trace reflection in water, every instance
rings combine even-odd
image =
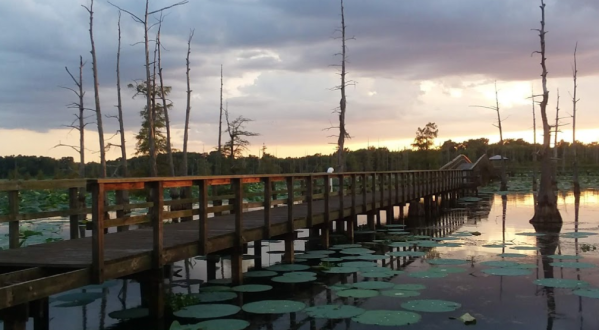
[[[537,236],[536,239],[538,248],[542,258],[543,275],[545,279],[554,278],[554,267],[551,265],[552,259],[547,256],[556,254],[556,251],[559,244],[559,233],[561,232],[562,224],[542,224],[534,223],[535,232],[545,234],[542,236]],[[549,330],[553,329],[556,311],[555,289],[551,287],[542,287],[546,298],[547,310],[547,325],[546,329]]]

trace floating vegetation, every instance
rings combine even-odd
[[[511,268],[528,269],[535,269],[539,267],[535,264],[527,263],[522,263],[515,266],[509,266],[506,268]]]
[[[204,319],[213,318],[218,318],[233,315],[237,313],[241,310],[238,306],[227,304],[204,304],[198,305],[188,306],[180,310],[173,313],[174,316],[182,318]]]
[[[268,270],[259,270],[257,271],[251,271],[244,273],[244,277],[249,278],[255,278],[268,277],[277,276],[278,274],[277,272]]]
[[[400,305],[402,308],[413,311],[426,312],[451,312],[456,310],[460,308],[461,304],[454,302],[442,300],[433,300],[426,299],[422,300],[414,300],[406,302]]]
[[[521,233],[517,233],[514,235],[526,236],[537,237],[541,236],[545,236],[547,234],[542,233],[530,232],[519,232]]]
[[[383,226],[386,228],[404,228],[407,226],[403,224],[388,224]]]
[[[535,246],[511,246],[510,249],[519,250],[535,250],[535,251],[539,250],[539,248]]]
[[[294,255],[295,259],[299,261],[301,259],[308,260],[312,260],[326,258],[326,255],[320,254],[302,254],[298,255]]]
[[[280,272],[301,271],[307,270],[311,267],[306,265],[292,264],[275,264],[277,265],[270,266],[266,268],[267,270],[276,272],[280,271]]]
[[[375,251],[369,249],[363,248],[347,248],[349,249],[344,249],[339,252],[339,253],[343,254],[354,255],[371,254],[375,252]]]
[[[505,276],[522,276],[531,275],[532,271],[531,270],[512,267],[505,267],[503,268],[493,268],[483,269],[482,272],[490,275]]]
[[[384,296],[398,298],[402,298],[419,296],[421,292],[414,290],[402,290],[395,289],[391,290],[385,290],[380,293]]]
[[[420,315],[416,313],[403,311],[385,310],[371,310],[363,313],[356,317],[352,318],[353,321],[361,324],[371,325],[388,326],[402,326],[407,325],[414,324],[420,321],[421,317]]]
[[[469,262],[468,260],[458,259],[430,259],[426,261],[429,262],[427,263],[434,265],[456,265],[465,264]]]
[[[334,257],[325,257],[327,258],[322,258],[321,261],[328,262],[341,262],[345,259]]]
[[[338,291],[350,289],[354,288],[352,284],[335,284],[327,287],[329,289],[333,291]]]
[[[234,319],[218,319],[214,320],[210,320],[201,322],[194,325],[188,330],[242,330],[248,327],[250,323],[244,320]]]
[[[336,251],[326,250],[313,250],[309,251],[305,251],[307,255],[308,254],[318,254],[325,255],[334,254],[335,252]]]
[[[348,290],[344,290],[336,292],[337,295],[341,297],[362,298],[369,298],[374,297],[379,295],[379,292],[375,290],[361,289],[346,289]]]
[[[466,272],[466,269],[462,268],[454,267],[432,267],[429,271],[444,273],[449,274],[457,273],[461,273]]]
[[[397,247],[399,248],[404,247],[409,247],[415,245],[414,243],[410,242],[394,242],[387,244],[390,247]]]
[[[398,257],[422,257],[426,255],[426,253],[421,251],[395,251],[393,252],[389,252],[388,254],[389,256]]]
[[[446,237],[433,237],[432,240],[437,241],[442,241],[455,240],[459,240],[462,238],[460,237],[453,236],[450,236]],[[471,237],[471,234],[470,235]]]
[[[534,281],[535,284],[541,286],[559,288],[570,288],[568,289],[583,288],[589,286],[588,282],[584,281],[569,279],[545,278],[547,279],[538,279]]]
[[[389,256],[383,255],[376,255],[372,254],[374,255],[359,255],[357,259],[362,260],[374,260],[372,261],[380,260],[384,260],[389,258]]]
[[[330,267],[332,268],[323,271],[323,272],[333,274],[347,274],[359,272],[359,269],[355,267]]]
[[[360,248],[363,246],[360,244],[338,244],[340,245],[335,245],[329,248],[335,250],[340,250],[354,248]]]
[[[486,245],[482,245],[482,247],[491,248],[503,248],[507,245],[501,244],[484,244]]]
[[[253,293],[254,292],[261,292],[268,291],[272,289],[272,286],[268,285],[256,284],[247,284],[245,285],[241,285],[230,288],[234,291],[239,292]]]
[[[494,267],[514,267],[520,265],[519,263],[511,261],[483,261],[485,262],[481,262],[480,265]]]
[[[279,276],[271,278],[272,282],[285,283],[304,283],[313,281],[317,280],[315,276],[297,275],[295,276]]]
[[[467,237],[472,236],[472,233],[470,232],[458,232],[451,234],[451,236],[456,237]]]
[[[549,255],[548,258],[566,260],[578,260],[583,258],[582,256],[574,255]]]
[[[358,282],[353,284],[352,286],[357,289],[375,290],[379,290],[388,289],[394,288],[394,284],[390,282],[372,281],[366,281],[362,282]]]
[[[231,287],[225,286],[203,286],[201,287],[200,288],[200,292],[222,292],[231,291]]]
[[[293,313],[301,311],[307,306],[304,303],[295,301],[287,300],[263,300],[260,301],[249,303],[242,306],[243,311],[250,313],[259,314],[276,314]]]
[[[432,271],[418,271],[416,272],[412,272],[408,274],[409,277],[416,278],[423,278],[427,279],[432,278],[442,278],[447,276],[447,273],[438,272]]]
[[[127,309],[118,311],[114,311],[108,314],[108,316],[114,319],[123,320],[143,318],[148,317],[150,313],[149,314],[149,309],[145,308],[129,308],[131,309]]]
[[[597,235],[597,233],[591,232],[565,232],[567,233],[563,233],[559,236],[566,238],[585,238],[589,236]]]
[[[568,268],[577,268],[582,269],[597,268],[594,264],[582,262],[554,262],[550,263],[550,265],[555,267]]]
[[[216,291],[218,292],[206,292],[197,294],[193,294],[193,296],[195,296],[201,301],[199,302],[205,303],[220,302],[229,300],[234,299],[238,296],[235,292],[230,292],[224,291],[220,292]]]
[[[503,254],[499,254],[496,256],[507,258],[513,258],[526,257],[526,255],[525,254],[515,253],[501,253]]]
[[[584,297],[596,299],[599,299],[599,289],[597,288],[582,288],[584,289],[580,289],[572,291],[573,294]]]
[[[420,247],[425,247],[429,248],[440,247],[444,245],[435,241],[426,241],[424,242],[420,242],[416,245]]]
[[[228,285],[232,284],[232,279],[230,278],[224,278],[220,279],[216,279],[210,280],[206,283],[213,284],[224,285]]]
[[[399,290],[412,290],[417,291],[426,289],[426,286],[422,284],[409,284],[405,283],[407,284],[398,284],[394,286],[394,289]]]
[[[339,264],[339,266],[344,267],[354,267],[358,268],[365,267],[375,267],[377,266],[376,263],[364,261],[354,261],[350,262],[344,262]]]
[[[360,315],[366,311],[361,308],[349,305],[317,305],[319,306],[307,307],[304,311],[307,315],[314,318],[333,319],[340,319],[351,318]]]

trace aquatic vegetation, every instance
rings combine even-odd
[[[510,249],[519,250],[535,250],[535,251],[539,250],[539,248],[535,246],[511,246]]]
[[[329,269],[324,271],[325,273],[336,274],[346,274],[359,272],[359,269],[354,267],[332,267]]]
[[[129,308],[131,309],[127,309],[118,311],[114,311],[108,314],[108,316],[114,319],[123,320],[133,319],[144,318],[149,316],[149,310],[146,308]]]
[[[251,271],[244,273],[244,277],[249,278],[269,277],[276,276],[278,275],[278,273],[274,271],[266,270],[253,270],[255,271]]]
[[[588,282],[584,281],[569,279],[548,278],[544,279],[538,279],[533,282],[537,285],[549,287],[560,288],[568,288],[573,289],[580,288],[584,288],[589,286]]]
[[[552,265],[550,266],[565,268],[577,268],[581,269],[596,268],[594,264],[582,262],[554,262],[549,264]]]
[[[245,293],[254,292],[259,292],[268,291],[272,289],[272,286],[268,285],[256,284],[245,284],[247,285],[243,285],[232,287],[232,291],[239,292],[247,292]]]
[[[348,248],[340,251],[339,253],[343,254],[354,255],[371,254],[375,252],[376,251],[364,248]]]
[[[511,261],[485,261],[480,263],[480,265],[481,265],[493,267],[514,267],[519,265],[519,263]]]
[[[502,268],[493,268],[483,269],[482,272],[490,275],[505,276],[522,276],[531,275],[532,273],[533,272],[527,269],[524,269],[512,267],[504,267]]]
[[[304,283],[314,281],[317,279],[315,276],[297,275],[295,276],[279,276],[271,278],[272,282],[283,283]]]
[[[180,310],[173,313],[174,316],[182,318],[204,319],[213,318],[218,318],[233,315],[239,312],[241,308],[237,306],[228,304],[203,304],[199,305],[188,306]]]
[[[216,291],[218,292],[207,292],[196,294],[192,294],[192,295],[197,297],[200,301],[201,303],[205,303],[220,302],[229,300],[234,299],[238,296],[235,292],[230,292],[224,291],[220,292]]]
[[[259,314],[277,314],[292,313],[302,311],[306,306],[304,303],[295,301],[287,300],[263,300],[261,301],[249,303],[242,306],[243,311],[250,313]]]
[[[572,291],[573,294],[584,297],[596,299],[599,299],[599,288],[584,288],[580,289]]]
[[[339,264],[339,266],[344,267],[354,267],[358,268],[365,267],[377,267],[377,264],[373,262],[363,261],[352,261],[348,262],[344,262]]]
[[[389,326],[400,326],[414,324],[421,320],[421,316],[416,313],[403,311],[385,310],[371,310],[363,313],[351,319],[355,322],[362,324],[370,325]]]
[[[412,290],[417,291],[426,289],[426,286],[422,284],[413,284],[405,283],[403,284],[398,284],[394,286],[394,289],[399,290]]]
[[[414,290],[402,290],[394,289],[392,290],[387,290],[381,291],[381,295],[389,297],[399,298],[403,298],[419,296],[421,292]]]
[[[375,290],[361,289],[349,289],[345,290],[337,291],[336,294],[341,297],[362,298],[370,298],[375,297],[379,295],[379,292]]]
[[[317,305],[319,306],[308,307],[304,311],[307,315],[314,318],[333,319],[338,319],[351,318],[359,315],[365,312],[366,310],[361,308],[349,305]]]
[[[169,307],[173,311],[177,311],[185,307],[199,304],[201,302],[199,297],[196,295],[192,295],[180,293],[173,294],[167,294],[165,298],[165,305]]]
[[[499,254],[496,256],[507,258],[513,258],[526,257],[526,255],[525,254],[513,253],[501,253],[503,254]]]
[[[435,300],[426,299],[422,300],[414,300],[406,302],[401,304],[401,307],[408,310],[422,312],[451,312],[456,310],[460,308],[461,304],[454,302],[442,300]]]
[[[465,264],[469,262],[468,260],[458,259],[430,259],[426,261],[432,265],[456,265]]]
[[[302,271],[310,269],[310,266],[305,265],[293,264],[277,264],[266,268],[266,270],[278,272]]]
[[[398,257],[422,257],[426,255],[426,252],[418,251],[395,251],[393,252],[389,252],[388,254],[389,256]]]
[[[375,281],[365,281],[363,282],[359,282],[352,284],[353,287],[357,289],[376,290],[390,289],[394,287],[394,283],[389,282]]]

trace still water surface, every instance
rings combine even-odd
[[[464,205],[434,221],[417,221],[408,227],[412,233],[438,235],[459,232],[479,232],[480,236],[461,236],[448,242],[457,243],[461,246],[426,248],[420,250],[427,252],[426,257],[401,260],[403,266],[397,268],[397,261],[391,267],[406,272],[384,280],[398,284],[405,283],[422,284],[426,286],[419,297],[401,298],[381,296],[366,299],[340,298],[329,286],[342,282],[352,283],[367,280],[360,275],[326,275],[321,272],[315,282],[295,285],[275,283],[266,279],[250,282],[273,285],[274,289],[268,292],[243,294],[243,303],[266,299],[286,299],[302,301],[307,305],[332,304],[350,304],[369,310],[403,310],[400,304],[413,299],[440,299],[460,303],[462,307],[453,312],[437,313],[420,312],[422,320],[410,328],[435,329],[462,329],[466,326],[454,318],[469,313],[477,319],[477,329],[581,329],[592,330],[599,329],[599,299],[580,297],[573,294],[571,289],[549,289],[533,284],[535,280],[550,276],[557,278],[584,280],[595,288],[599,287],[599,272],[597,268],[583,269],[562,268],[550,266],[550,260],[541,254],[581,255],[583,262],[599,265],[599,251],[591,249],[599,244],[599,236],[592,235],[582,238],[571,238],[563,233],[578,231],[599,234],[599,191],[584,191],[580,200],[578,221],[576,218],[574,195],[561,193],[560,208],[564,223],[560,235],[550,235],[542,237],[516,235],[523,232],[535,232],[528,222],[533,213],[533,199],[531,194],[486,195],[481,202]],[[52,302],[50,309],[52,329],[76,330],[109,329],[168,329],[173,319],[166,320],[164,326],[145,319],[119,321],[107,316],[111,312],[139,306],[141,302],[138,283],[118,280],[107,288],[86,290],[104,293],[102,297],[84,306],[68,307],[57,307],[61,302]],[[310,318],[302,312],[269,316],[257,316],[242,311],[230,317],[251,321],[251,329],[389,329],[381,326],[359,324],[349,319],[336,321]],[[179,285],[170,287],[168,292],[195,293],[205,286],[199,280],[206,281],[205,261],[192,259],[188,274],[182,261],[176,265],[178,277],[173,278]],[[479,263],[491,260],[504,260],[536,265],[527,276],[498,276],[485,274],[481,270],[490,268]],[[429,270],[432,266],[426,260],[436,258],[469,260],[463,264],[449,267],[463,268],[465,272],[448,274],[445,278],[412,278],[409,273]],[[264,243],[262,262],[264,266],[280,262],[281,254],[273,252],[284,250],[282,242]],[[217,278],[229,278],[231,265],[224,257],[218,265]],[[295,245],[296,251],[306,250],[308,232],[301,231]],[[512,258],[500,258],[498,253],[522,253],[526,256]],[[513,246],[536,246],[540,244],[541,250],[515,250]],[[248,260],[243,262],[245,270],[255,267],[254,260]],[[482,247],[489,244],[506,244],[502,247]],[[371,240],[373,235],[359,235],[364,240]],[[457,222],[456,226],[448,225],[448,219]],[[239,299],[224,303],[241,303]],[[254,254],[251,246],[247,254]],[[360,218],[360,224],[365,223],[365,219]],[[187,277],[193,281],[186,282]],[[72,292],[83,292],[79,289]]]

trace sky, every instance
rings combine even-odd
[[[498,141],[495,111],[474,106],[494,106],[496,81],[505,137],[533,140],[531,90],[541,93],[539,56],[532,53],[540,48],[536,30],[540,24],[539,0],[482,1],[478,0],[345,0],[345,15],[348,37],[348,79],[356,83],[347,88],[347,129],[352,137],[346,144],[351,150],[371,146],[398,150],[409,146],[418,128],[435,121],[439,129],[438,145],[448,139],[458,140],[483,137]],[[336,142],[334,126],[339,125],[335,111],[341,94],[333,89],[340,83],[338,74],[339,54],[340,1],[336,0],[192,0],[187,4],[167,10],[162,29],[164,85],[172,86],[171,99],[174,105],[170,113],[174,148],[182,149],[186,100],[185,61],[189,31],[195,29],[191,52],[191,114],[189,151],[202,152],[214,150],[218,137],[220,66],[224,67],[224,97],[232,118],[240,115],[253,120],[245,128],[261,135],[251,138],[250,154],[257,155],[264,144],[268,153],[281,157],[334,152]],[[57,144],[78,145],[78,132],[67,127],[75,117],[68,104],[77,100],[66,87],[74,87],[64,67],[76,73],[80,54],[85,59],[84,80],[86,107],[94,108],[88,12],[80,6],[89,0],[24,0],[0,2],[0,127],[0,156],[23,154],[55,157],[78,156],[74,150]],[[548,85],[550,92],[548,115],[553,124],[559,88],[562,125],[558,138],[571,142],[572,76],[573,50],[578,41],[578,101],[577,139],[587,143],[599,140],[599,33],[596,22],[599,12],[599,0],[547,0],[546,12]],[[118,10],[103,0],[95,0],[94,29],[102,113],[108,117],[116,113],[116,59]],[[121,81],[124,86],[144,77],[143,27],[124,13],[122,19]],[[126,88],[122,89],[127,153],[132,156],[144,101]],[[86,132],[87,160],[99,159],[96,123],[91,117]],[[106,141],[118,144],[118,122],[112,118],[103,118]],[[142,16],[144,1],[112,0],[114,4]],[[150,11],[177,2],[169,0],[150,0]],[[115,159],[121,154],[117,147],[109,149],[107,159]],[[537,106],[537,127],[542,127]]]

